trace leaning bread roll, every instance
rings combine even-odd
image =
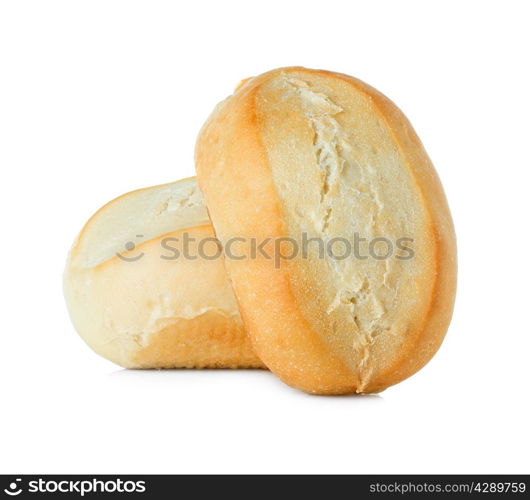
[[[97,212],[86,224],[71,249],[64,274],[64,291],[71,318],[79,334],[94,351],[117,364],[128,368],[259,367],[263,365],[253,351],[245,333],[234,297],[221,260],[218,256],[218,246],[196,181],[192,178],[175,183],[148,188],[128,193],[112,201]],[[185,237],[189,239],[187,249],[183,246]]]
[[[453,224],[440,181],[421,143],[406,117],[388,98],[359,80],[342,74],[294,67],[275,70],[248,80],[215,109],[201,131],[196,148],[197,177],[218,237],[224,244],[237,238],[237,258],[227,258],[226,264],[245,324],[261,360],[287,383],[310,393],[332,394],[377,392],[410,376],[426,364],[440,346],[451,318],[456,283],[456,251]],[[248,252],[252,241],[265,242],[270,238],[281,252],[282,258]],[[319,241],[328,242],[323,256]],[[389,257],[389,241],[394,250]],[[265,246],[274,251],[273,242]],[[328,245],[335,238],[335,247]]]

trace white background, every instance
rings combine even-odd
[[[1,187],[0,472],[7,473],[251,473],[529,473],[529,268],[529,55],[528,2],[485,2],[247,1],[183,2],[91,1],[3,1],[0,5],[0,149]],[[192,175],[195,134],[217,101],[225,97],[242,78],[288,64],[341,71],[359,77],[387,94],[405,111],[421,137],[444,183],[457,229],[459,249],[459,288],[454,319],[441,350],[428,366],[412,378],[376,397],[311,397],[283,385],[271,373],[256,371],[201,371],[127,372],[95,355],[82,342],[71,325],[63,302],[61,276],[68,247],[86,219],[106,201],[129,190]]]

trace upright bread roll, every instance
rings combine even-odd
[[[442,342],[452,314],[456,280],[456,247],[452,221],[441,183],[421,143],[406,117],[388,98],[361,81],[342,74],[294,67],[275,70],[248,80],[214,110],[201,131],[196,148],[197,177],[217,234],[222,243],[234,242],[234,258],[226,258],[226,264],[246,327],[261,360],[287,383],[310,393],[330,394],[378,392],[410,376],[428,362]],[[265,243],[270,255],[250,251],[255,241]]]
[[[189,368],[216,367],[221,368],[264,367],[253,351],[242,324],[238,309],[221,260],[218,256],[218,248],[195,178],[178,182],[134,191],[113,200],[98,211],[86,224],[74,244],[69,255],[64,276],[64,291],[71,318],[79,334],[95,352],[125,368]],[[185,238],[189,241],[185,249]]]

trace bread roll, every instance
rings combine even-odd
[[[376,393],[409,377],[428,362],[442,342],[452,314],[456,279],[456,247],[452,221],[441,183],[421,143],[406,117],[388,98],[361,81],[342,74],[294,67],[275,70],[245,81],[233,94],[217,106],[200,133],[196,148],[197,177],[218,237],[225,244],[237,236],[240,259],[226,258],[226,264],[246,327],[261,360],[287,383],[308,392],[320,394]],[[286,258],[244,254],[252,239],[263,242],[270,238]],[[317,239],[306,245],[307,255],[295,254],[293,240],[302,249],[304,239]],[[320,241],[326,242],[326,250],[322,256]],[[328,249],[332,239],[337,245]]]
[[[64,276],[64,291],[71,318],[79,334],[96,353],[126,368],[213,368],[263,367],[247,339],[221,259],[212,259],[218,250],[201,194],[193,178],[170,184],[143,189],[126,194],[108,203],[87,222],[74,244],[69,255]],[[188,245],[188,259],[183,256],[184,234],[196,240]],[[202,240],[202,256],[198,256],[198,246]]]

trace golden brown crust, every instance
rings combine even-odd
[[[415,283],[416,288],[424,291],[417,309],[422,318],[408,328],[407,335],[399,338],[390,336],[374,346],[371,362],[385,367],[374,372],[373,376],[363,378],[361,371],[349,365],[330,345],[303,311],[300,296],[305,302],[318,301],[318,289],[292,289],[301,285],[294,279],[297,262],[284,262],[280,269],[275,269],[273,261],[261,258],[238,261],[227,259],[226,264],[245,324],[258,354],[268,367],[289,384],[311,393],[334,394],[354,392],[377,392],[409,376],[419,369],[430,359],[441,343],[451,317],[456,282],[456,252],[453,226],[441,184],[420,142],[408,121],[393,103],[374,89],[354,78],[335,73],[297,68],[281,68],[246,81],[232,96],[218,106],[201,131],[196,148],[197,179],[205,197],[218,236],[224,243],[233,236],[262,239],[289,236],[286,212],[274,181],[271,162],[265,135],[267,113],[281,113],[280,108],[264,88],[279,75],[293,75],[321,76],[346,83],[352,92],[365,94],[387,125],[416,185],[426,214],[423,233],[424,254],[432,258],[432,263]]]
[[[209,311],[190,319],[181,319],[153,334],[148,344],[134,353],[131,360],[130,368],[214,368],[227,369],[250,368],[265,368],[252,349],[242,323],[239,318],[229,317],[216,311]]]

